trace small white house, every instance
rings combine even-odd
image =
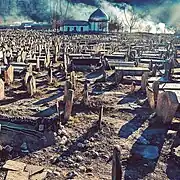
[[[108,15],[104,13],[101,9],[98,8],[96,11],[91,14],[88,21],[74,20],[66,20],[63,22],[62,23],[60,27],[60,32],[80,32],[78,33],[87,32],[107,32],[110,30],[108,29],[109,23],[109,19]]]

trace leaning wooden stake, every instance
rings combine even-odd
[[[69,89],[67,95],[67,97],[65,105],[64,121],[66,123],[69,119],[71,115],[73,105],[74,91],[75,90]]]
[[[53,74],[52,67],[49,67],[48,72],[48,80],[50,84],[53,82]]]
[[[99,112],[99,116],[98,125],[98,129],[101,130],[101,127],[103,115],[103,105],[102,105]]]
[[[60,102],[61,101],[57,100],[56,105],[58,116],[59,117],[58,122],[58,126],[60,126],[62,121],[61,119],[61,115]]]
[[[88,85],[86,80],[84,86],[83,100],[84,104],[87,105],[88,105],[89,100],[88,91]]]
[[[122,180],[122,169],[120,157],[121,155],[120,148],[117,144],[114,148],[113,152],[112,163],[112,180]]]

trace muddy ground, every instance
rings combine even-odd
[[[11,131],[2,128],[1,132],[0,141],[2,146],[10,145],[14,150],[1,160],[0,166],[2,167],[6,159],[12,159],[30,164],[43,166],[48,169],[48,174],[46,179],[66,179],[74,177],[74,179],[90,180],[101,179],[107,180],[111,179],[111,170],[112,162],[107,162],[111,156],[114,145],[118,144],[121,148],[121,158],[123,170],[123,179],[153,179],[157,180],[172,179],[176,180],[180,179],[180,163],[178,158],[173,155],[173,148],[179,145],[180,141],[178,133],[179,121],[180,119],[178,113],[174,119],[172,125],[163,125],[150,109],[144,93],[140,91],[140,87],[138,83],[134,92],[130,92],[132,79],[127,79],[118,86],[112,81],[101,83],[103,88],[101,92],[92,92],[93,82],[89,88],[90,96],[89,105],[85,106],[82,102],[83,81],[84,73],[78,73],[78,81],[72,115],[68,123],[61,128],[58,132],[53,132],[51,127],[42,134],[24,133],[17,131]],[[41,117],[46,117],[54,119],[58,118],[56,106],[57,98],[63,100],[63,94],[64,82],[61,78],[61,74],[54,71],[54,82],[48,85],[47,75],[45,71],[36,75],[38,93],[32,98],[28,97],[25,90],[22,86],[22,79],[17,76],[15,81],[10,87],[6,87],[6,99],[0,102],[0,114],[15,117],[24,117],[25,120]],[[97,123],[99,116],[99,110],[102,104],[104,108],[104,112],[101,130],[97,130]],[[28,128],[32,130],[38,130],[35,122],[33,126],[25,122],[22,128]],[[22,153],[20,146],[26,141],[28,148],[28,153]],[[0,172],[0,179],[5,179],[6,171],[1,168]],[[153,149],[144,155],[140,154],[147,146]],[[15,125],[8,122],[8,125]],[[155,157],[152,159],[148,156]]]

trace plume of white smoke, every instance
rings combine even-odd
[[[104,0],[100,4],[102,9],[110,16],[113,21],[114,17],[119,23],[122,21],[127,31],[128,29],[129,23],[132,19],[132,16],[136,16],[135,24],[133,28],[133,31],[140,31],[144,32],[147,31],[147,27],[149,27],[151,33],[174,33],[174,31],[166,27],[165,23],[160,22],[158,23],[154,21],[150,15],[146,15],[146,16],[142,18],[140,15],[141,15],[141,12],[136,11],[131,11],[132,7],[129,5],[123,3],[121,6],[117,6],[117,4],[113,4],[108,2]],[[128,10],[124,12],[124,8]],[[175,21],[177,17],[174,16]],[[138,14],[139,12],[140,14]]]
[[[108,15],[111,20],[115,21],[120,24],[121,23],[122,23],[126,31],[130,31],[129,30],[128,22],[132,20],[132,16],[136,16],[136,22],[132,30],[134,31],[138,31],[156,33],[173,33],[175,32],[166,27],[165,23],[159,22],[155,22],[150,14],[145,16],[145,18],[139,17],[141,16],[138,15],[142,13],[138,11],[131,11],[132,7],[131,6],[124,3],[111,3],[105,0],[96,1],[97,7],[92,6],[83,4],[84,3],[70,3],[69,4],[67,0],[61,0],[61,3],[59,4],[59,8],[57,8],[57,12],[64,18],[67,19],[84,20],[88,20],[89,16],[99,7]],[[177,16],[179,15],[174,15],[171,20],[172,22],[177,20]],[[124,8],[128,9],[127,10],[126,12],[126,16],[125,18]],[[160,9],[156,10],[155,8],[154,11],[160,11]]]

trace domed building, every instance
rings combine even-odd
[[[109,23],[109,19],[108,15],[99,8],[91,14],[88,21],[76,20],[66,20],[63,22],[61,24],[59,28],[60,30],[60,32],[76,32],[74,33],[90,32],[104,33],[108,32],[109,28],[108,30]]]
[[[98,8],[97,10],[90,15],[89,20],[90,27],[90,31],[97,32],[108,32],[108,26],[109,18],[107,14],[100,9]]]

